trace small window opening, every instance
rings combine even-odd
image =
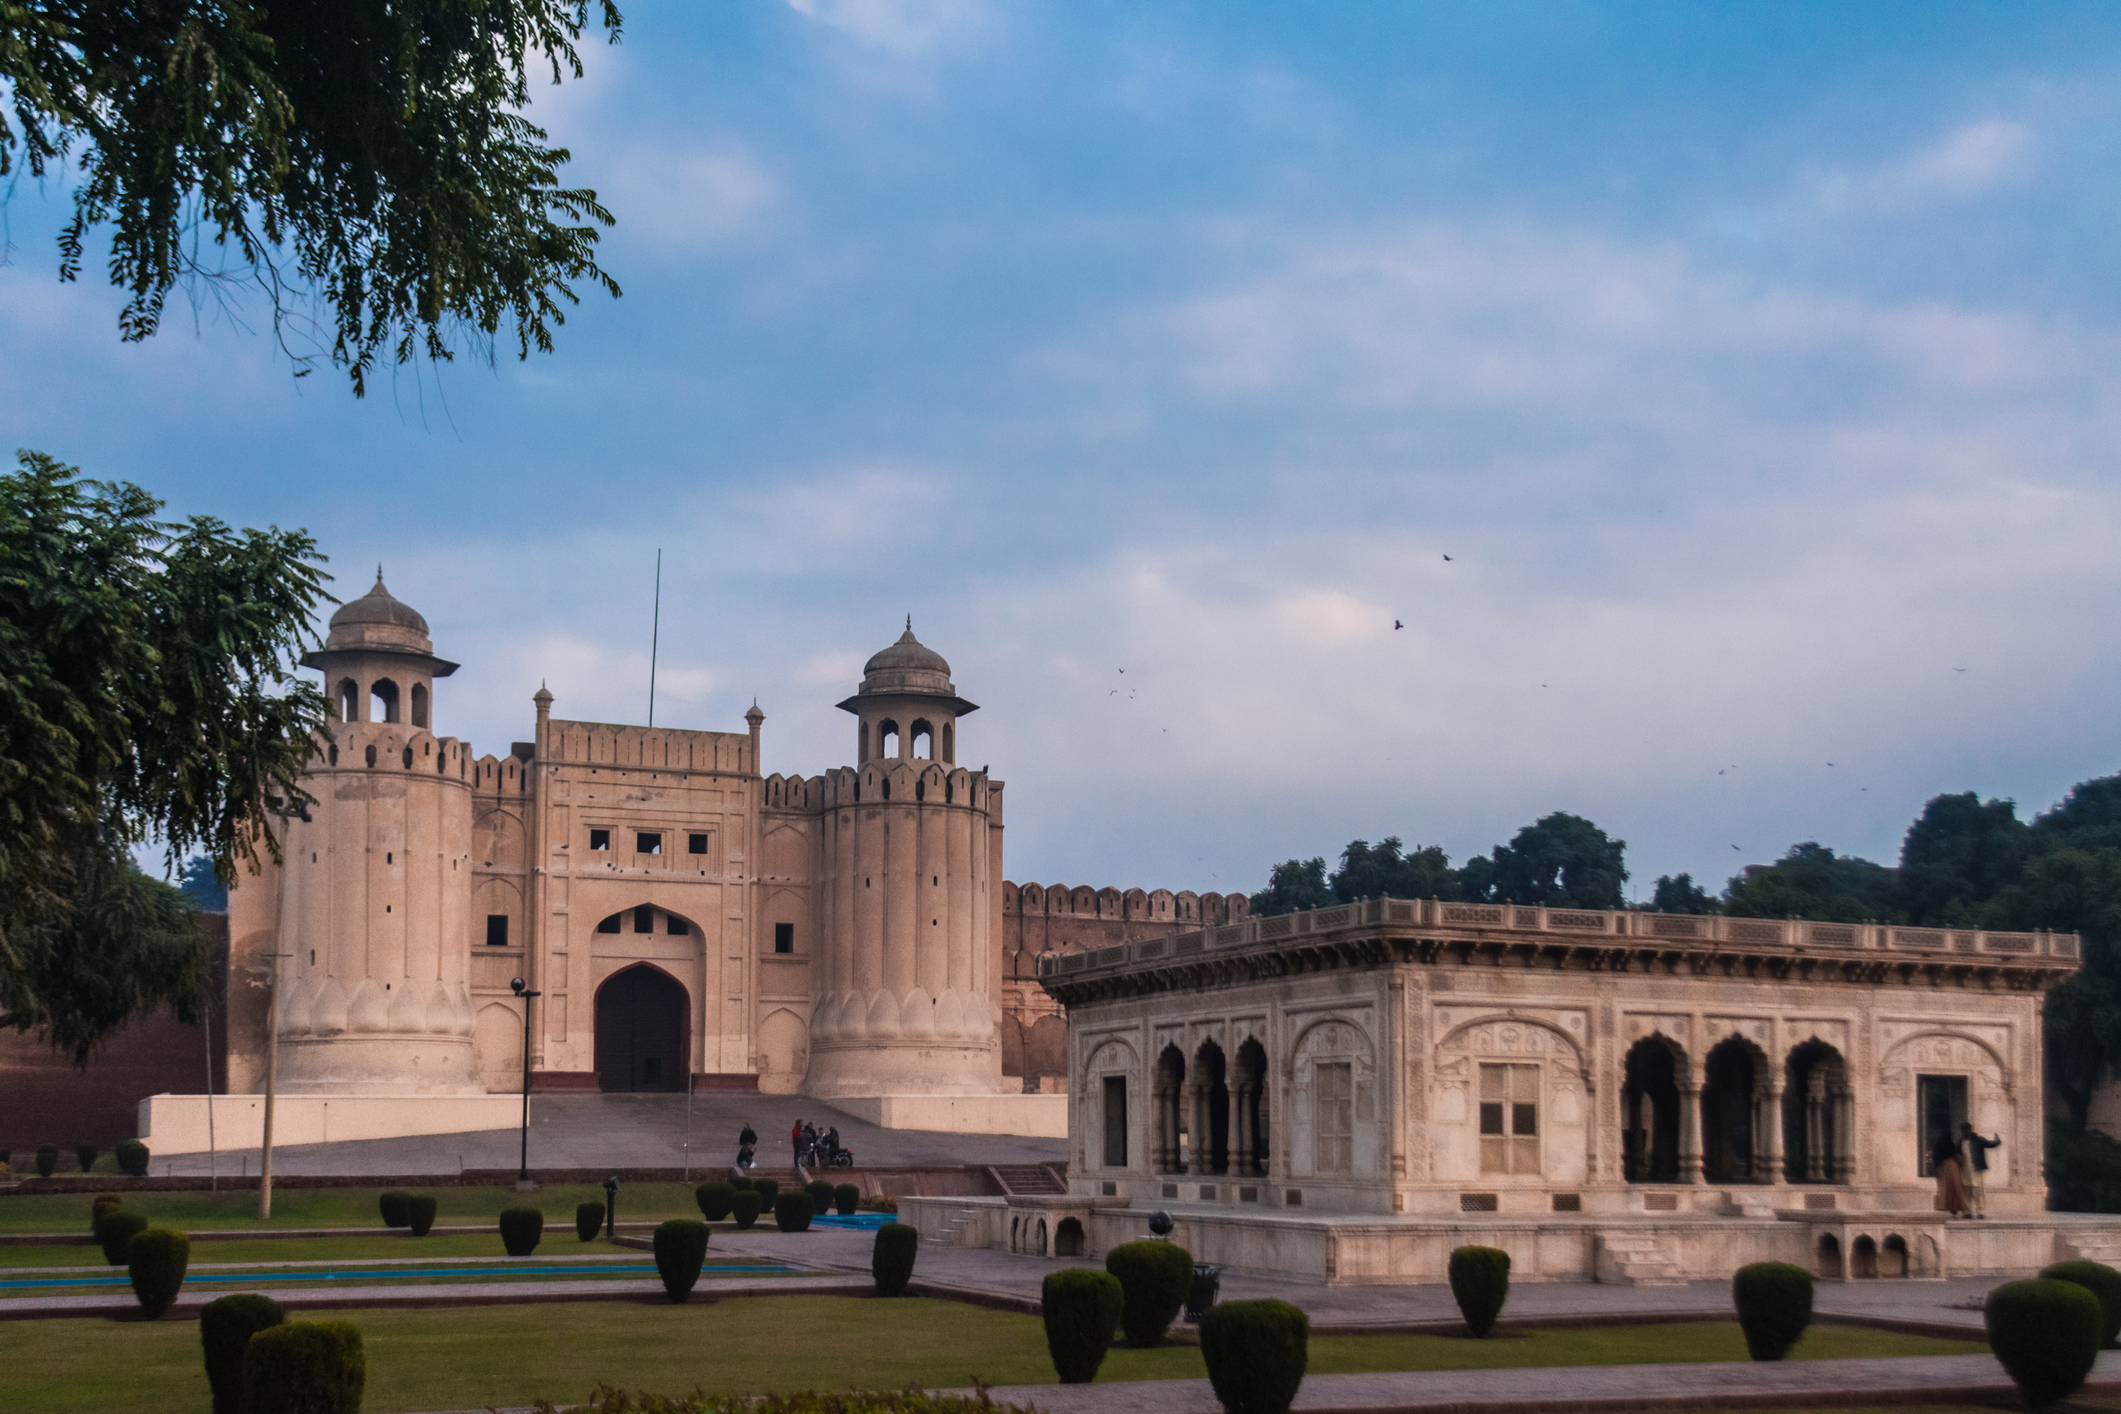
[[[338,752],[335,743],[328,747],[328,761],[331,766],[336,766],[338,758]]]
[[[414,755],[409,743],[403,750],[402,755],[403,765],[405,769],[411,769],[414,761]]]
[[[509,939],[509,915],[487,915],[486,926],[486,945],[494,947],[507,947]]]
[[[368,768],[374,768],[377,762],[377,751],[375,746],[371,744],[365,748],[365,761]]]
[[[660,832],[637,832],[636,852],[640,854],[660,855],[662,847],[662,836]]]
[[[934,735],[932,727],[924,720],[918,720],[911,725],[911,748],[913,756],[920,759],[933,759]]]
[[[386,864],[389,865],[394,863],[394,852],[388,851],[386,853]]]
[[[689,925],[685,920],[675,915],[666,914],[666,932],[670,935],[689,935]]]
[[[704,833],[690,833],[688,837],[688,853],[692,855],[705,855],[708,851],[708,844],[709,836]]]
[[[898,755],[902,737],[896,722],[888,719],[879,724],[879,756],[888,759]]]
[[[589,848],[593,851],[608,851],[611,847],[611,833],[609,829],[591,829]]]
[[[774,924],[774,953],[779,954],[792,954],[794,950],[794,924],[785,922]]]
[[[645,934],[654,932],[654,910],[651,905],[638,905],[634,910],[634,933]]]
[[[421,729],[429,726],[429,693],[425,685],[416,683],[411,690],[411,724]]]
[[[395,683],[388,679],[379,679],[370,687],[376,720],[386,723],[398,723],[400,719],[399,691]]]
[[[352,722],[358,720],[361,699],[357,683],[353,679],[349,678],[341,681],[338,687],[337,696],[338,715],[342,721]]]
[[[601,934],[617,934],[621,932],[621,914],[614,914],[599,922],[596,931]]]

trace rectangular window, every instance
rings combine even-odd
[[[488,915],[486,922],[486,942],[488,946],[503,947],[508,946],[509,936],[509,915]]]
[[[1920,1175],[1926,1178],[1935,1176],[1936,1168],[1933,1155],[1940,1141],[1947,1138],[1956,1146],[1960,1124],[1967,1120],[1967,1078],[1962,1076],[1918,1075],[1918,1159]]]
[[[636,852],[640,854],[660,855],[662,847],[662,836],[660,832],[637,832],[637,843]]]
[[[790,923],[775,923],[774,928],[774,953],[779,954],[792,954],[794,950],[794,925]]]
[[[666,932],[670,935],[689,935],[689,924],[680,917],[666,913],[665,917],[666,925]]]
[[[591,829],[589,833],[590,839],[589,848],[593,851],[608,851],[611,847],[611,833],[609,829]]]
[[[1479,1126],[1482,1173],[1537,1174],[1541,1170],[1538,1131],[1538,1101],[1542,1071],[1538,1065],[1484,1064],[1480,1066]]]
[[[654,933],[654,907],[644,904],[634,908],[634,933],[639,934]]]
[[[1103,1082],[1103,1118],[1104,1136],[1103,1165],[1108,1168],[1123,1168],[1128,1164],[1127,1149],[1128,1121],[1126,1080],[1124,1076],[1107,1076]]]
[[[1314,1171],[1321,1174],[1352,1173],[1353,1102],[1352,1064],[1344,1062],[1316,1065],[1314,1070],[1315,1116],[1314,1145]]]
[[[704,855],[708,853],[709,834],[696,832],[688,834],[688,853],[692,855]]]

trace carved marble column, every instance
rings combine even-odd
[[[1841,1184],[1854,1182],[1854,1149],[1853,1094],[1844,1089],[1832,1095],[1832,1152],[1829,1169],[1831,1181]]]
[[[1703,1160],[1700,1134],[1701,1088],[1694,1086],[1680,1088],[1679,1183],[1698,1184],[1703,1183]]]
[[[1252,1171],[1254,1137],[1252,1131],[1251,1109],[1252,1085],[1242,1081],[1231,1090],[1231,1099],[1235,1109],[1232,1126],[1232,1152],[1230,1158],[1230,1173],[1239,1176],[1249,1176]]]
[[[1783,1091],[1779,1086],[1767,1090],[1763,1104],[1764,1124],[1755,1137],[1755,1181],[1774,1185],[1784,1180],[1783,1121]]]
[[[1210,1086],[1197,1083],[1191,1087],[1191,1109],[1188,1128],[1191,1154],[1190,1173],[1203,1176],[1210,1174],[1211,1126],[1209,1116]]]
[[[1828,1178],[1827,1157],[1824,1150],[1826,1136],[1825,1131],[1826,1078],[1822,1068],[1815,1064],[1808,1074],[1804,1099],[1806,1146],[1806,1179],[1815,1182],[1824,1181]]]

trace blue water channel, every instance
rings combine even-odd
[[[583,1263],[560,1265],[443,1268],[427,1267],[402,1270],[290,1271],[274,1273],[197,1272],[186,1275],[186,1285],[219,1282],[256,1284],[274,1282],[349,1280],[370,1281],[415,1277],[534,1276],[538,1277],[589,1274],[653,1275],[656,1270],[652,1263],[614,1265]],[[71,1287],[128,1286],[130,1277],[116,1275],[62,1278],[0,1279],[0,1289]],[[784,1273],[795,1270],[781,1263],[739,1266],[711,1266],[703,1269],[702,1278],[728,1273]]]

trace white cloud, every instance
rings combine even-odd
[[[2023,180],[2029,172],[2035,135],[2033,127],[2019,120],[1999,117],[1979,120],[1959,126],[1904,158],[1864,171],[1827,171],[1808,180],[1808,202],[1827,214],[1892,215],[1941,203],[1960,203],[1979,199]]]
[[[843,34],[865,46],[903,57],[919,57],[965,47],[988,34],[998,19],[993,6],[985,0],[788,0],[790,8],[811,20]]]
[[[618,238],[642,237],[666,253],[694,254],[734,237],[759,231],[769,223],[782,195],[778,182],[758,160],[735,143],[677,148],[634,145],[607,170],[603,202],[619,219]]]

